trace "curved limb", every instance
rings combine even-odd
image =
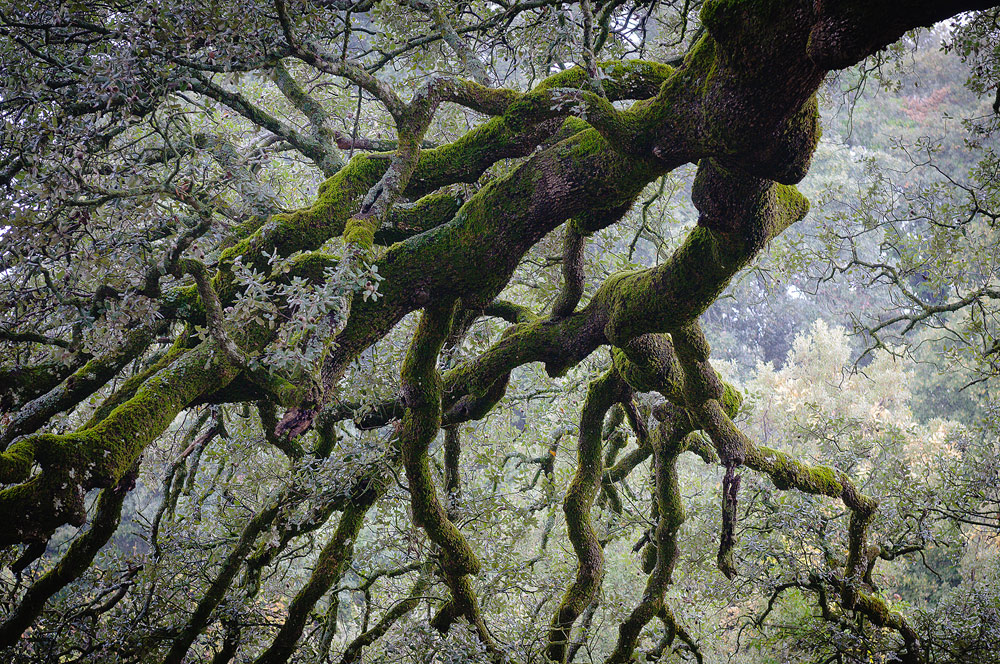
[[[564,662],[573,623],[595,598],[603,578],[603,550],[592,526],[590,513],[603,473],[602,429],[605,415],[612,406],[624,399],[629,390],[628,386],[612,369],[590,383],[580,418],[576,472],[564,498],[564,509],[569,537],[578,560],[576,578],[565,593],[553,617],[549,631],[546,655],[551,662]]]
[[[462,534],[451,521],[440,501],[430,472],[428,450],[440,427],[442,386],[436,360],[451,330],[454,300],[425,308],[406,356],[401,374],[405,408],[400,435],[403,447],[403,462],[409,484],[414,523],[425,530],[430,540],[441,548],[443,574],[451,592],[451,599],[431,623],[445,631],[457,615],[465,617],[476,630],[481,641],[492,651],[498,650],[484,623],[469,576],[479,573],[479,560]]]

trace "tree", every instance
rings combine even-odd
[[[701,660],[704,648],[664,600],[679,556],[678,536],[686,515],[676,465],[687,450],[722,470],[716,567],[736,579],[743,475],[760,472],[777,488],[837,500],[847,515],[842,542],[797,582],[831,623],[881,635],[887,654],[912,663],[940,658],[912,621],[877,593],[870,575],[878,559],[906,553],[880,549],[868,535],[879,501],[840,467],[812,465],[752,440],[733,422],[743,397],[713,367],[699,319],[732,279],[809,209],[795,185],[806,175],[819,138],[817,93],[829,73],[857,64],[914,30],[971,10],[956,23],[962,53],[990,64],[997,11],[991,2],[599,2],[277,1],[236,3],[22,3],[1,12],[3,81],[0,180],[4,183],[2,358],[1,542],[10,575],[0,644],[25,661],[94,660],[287,662],[290,658],[355,661],[420,606],[433,612],[409,627],[432,645],[396,641],[396,657],[571,661],[588,642],[616,529],[638,524],[629,475],[647,467],[648,525],[640,542],[644,587],[604,636],[606,662],[629,661],[654,618],[667,632],[650,656],[673,649]],[[690,164],[698,165],[690,193],[698,218],[657,265],[617,271],[614,258],[595,264],[587,251],[626,217],[649,185]],[[571,426],[539,404],[538,362],[557,389],[587,386]],[[108,547],[142,472],[164,476],[156,510],[131,502],[126,541]],[[517,446],[468,445],[480,420],[512,437],[551,435],[537,458]],[[67,586],[86,589],[71,610],[45,612]],[[500,484],[525,487],[523,500],[489,499]],[[869,646],[848,644],[835,655],[868,662]],[[573,556],[561,560],[549,538],[563,534]],[[132,559],[94,561],[130,547],[142,549]],[[996,297],[994,280],[975,295],[977,304]],[[331,649],[345,620],[355,631]],[[341,608],[341,594],[364,597]],[[628,427],[637,442],[624,453]]]

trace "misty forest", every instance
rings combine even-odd
[[[351,663],[1000,664],[1000,4],[979,0],[0,0],[0,661],[16,664]]]

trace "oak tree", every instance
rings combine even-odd
[[[910,662],[940,661],[909,615],[895,609],[871,579],[876,564],[913,551],[880,547],[868,531],[880,504],[856,476],[761,444],[734,422],[743,395],[716,368],[699,320],[732,280],[810,209],[798,189],[821,138],[817,95],[832,73],[863,63],[910,32],[954,17],[955,49],[978,60],[981,94],[995,81],[997,10],[991,1],[794,0],[625,1],[274,0],[55,3],[28,0],[0,10],[0,183],[4,185],[0,325],[0,544],[8,571],[0,645],[24,661],[357,661],[408,615],[420,640],[451,633],[456,658],[564,662],[580,657],[589,631],[605,631],[604,662],[630,662],[653,625],[664,636],[648,657],[671,653],[701,660],[703,647],[665,600],[679,557],[685,507],[676,464],[690,451],[719,470],[715,561],[721,577],[739,580],[740,523],[754,499],[740,491],[747,475],[760,474],[777,490],[821,497],[844,517],[821,562],[792,582],[833,625],[882,634],[885,657]],[[602,234],[649,205],[643,192],[690,166],[696,222],[647,266],[603,274],[586,269]],[[623,503],[641,503],[648,524],[639,543],[642,590],[614,625],[594,625],[614,520]],[[549,386],[580,395],[572,424],[553,429],[512,395]],[[959,300],[928,304],[874,330],[1000,299],[995,279]],[[469,509],[469,495],[520,491],[506,523]],[[95,563],[112,548],[124,511],[139,563]],[[477,450],[471,423],[506,422],[507,449]],[[153,469],[162,483],[149,510],[129,491]],[[507,539],[524,542],[513,565],[499,572],[490,548]],[[570,552],[571,569],[527,575],[560,545]],[[46,614],[64,588],[87,588],[73,611]],[[868,661],[871,649],[847,643],[829,661]],[[494,597],[524,592],[520,615]],[[981,200],[971,217],[997,219],[995,207]],[[632,493],[638,470],[647,472],[648,496]],[[340,608],[338,596],[361,593],[365,601]],[[372,608],[375,585],[391,598]],[[214,470],[203,494],[191,490]],[[539,275],[559,274],[551,289]]]

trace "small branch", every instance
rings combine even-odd
[[[730,581],[735,578],[737,573],[733,558],[733,553],[736,543],[735,528],[738,517],[737,512],[738,493],[741,476],[735,473],[735,465],[727,465],[722,488],[722,522],[719,547],[717,557],[717,566]]]
[[[481,85],[489,87],[493,82],[486,67],[473,50],[458,33],[442,7],[440,0],[409,0],[410,6],[429,15],[442,38],[455,53],[458,57],[466,71]]]
[[[569,222],[565,227],[562,267],[563,286],[553,305],[551,314],[553,318],[562,318],[573,313],[583,294],[585,273],[584,268],[584,252],[586,245],[586,236],[578,230],[573,223]]]
[[[249,358],[232,339],[226,330],[224,314],[218,296],[209,279],[206,267],[199,261],[192,259],[180,259],[175,272],[179,275],[184,273],[191,274],[194,278],[205,310],[207,325],[211,336],[230,362],[241,368],[254,383],[273,397],[277,403],[288,406],[297,405],[305,397],[306,389],[295,385],[276,375],[272,374]]]
[[[593,11],[590,0],[581,0],[580,5],[583,16],[583,53],[584,67],[590,80],[591,90],[601,96],[605,96],[600,78],[595,56],[593,31],[594,25]]]
[[[72,349],[71,342],[61,339],[31,332],[19,332],[0,328],[0,341],[4,341],[14,343],[33,343],[60,347],[66,349]]]
[[[360,660],[363,649],[382,637],[398,620],[414,610],[423,598],[433,579],[430,566],[424,565],[419,576],[404,599],[394,604],[383,616],[375,626],[361,634],[348,644],[341,659],[339,664],[353,664]]]
[[[345,165],[344,159],[337,148],[344,149],[341,142],[342,135],[330,126],[331,118],[320,102],[309,95],[295,80],[281,61],[274,65],[271,74],[271,79],[282,93],[309,121],[312,135],[318,143],[326,146],[326,156],[318,165],[326,177],[331,177]]]
[[[565,495],[564,510],[569,538],[578,562],[575,578],[565,593],[554,615],[549,629],[546,656],[554,662],[564,662],[572,626],[581,613],[593,602],[600,588],[603,577],[603,551],[592,526],[591,511],[603,473],[602,427],[606,413],[614,404],[623,401],[629,393],[629,387],[612,368],[590,383],[580,417],[576,473]]]

